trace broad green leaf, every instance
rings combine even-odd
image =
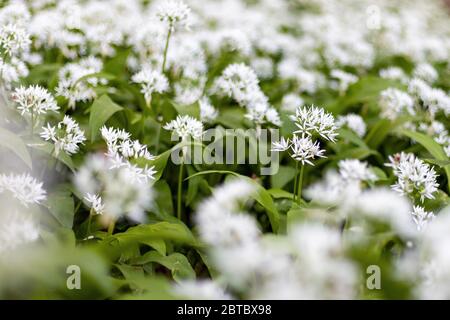
[[[74,214],[74,201],[71,194],[70,189],[64,186],[62,186],[57,189],[48,195],[47,204],[48,209],[60,224],[64,227],[68,228],[72,228],[73,224]]]
[[[295,168],[288,166],[280,166],[278,172],[270,177],[271,183],[272,188],[279,189],[283,188],[284,186],[294,179],[296,172]]]
[[[192,267],[187,258],[182,254],[178,253],[174,253],[167,256],[164,256],[159,253],[155,251],[151,251],[136,259],[132,260],[132,263],[135,264],[141,265],[149,263],[157,263],[165,267],[170,270],[175,281],[181,281],[187,279],[195,279],[195,272]]]
[[[31,170],[32,164],[31,157],[25,144],[21,138],[17,135],[5,129],[0,127],[0,145],[10,150],[16,154]]]
[[[293,198],[293,194],[287,191],[281,189],[273,188],[268,190],[267,190],[271,196],[275,199],[291,199]]]
[[[90,112],[89,124],[90,132],[90,137],[92,141],[94,141],[99,130],[113,114],[123,109],[123,108],[112,101],[107,95],[104,95],[94,101],[91,107]]]
[[[54,145],[51,143],[38,139],[32,139],[34,140],[27,141],[27,146],[43,152],[52,157],[55,158],[54,151]],[[71,171],[75,171],[74,163],[73,162],[70,156],[66,153],[62,151],[61,151],[56,158],[67,166]]]

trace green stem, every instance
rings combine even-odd
[[[87,236],[90,236],[91,232],[91,222],[93,214],[93,209],[91,208],[88,220],[87,231]]]
[[[301,165],[301,167],[299,177],[298,184],[297,201],[299,205],[301,204],[302,194],[302,188],[304,172],[304,165]]]
[[[108,235],[112,235],[115,227],[115,220],[111,220],[111,221],[108,226]]]
[[[31,136],[35,135],[34,134],[34,120],[35,122],[34,115],[34,111],[32,108],[31,115]]]
[[[294,183],[294,187],[292,201],[295,202],[296,198],[297,189],[298,177],[298,173],[297,175],[298,169],[298,160],[296,163],[295,178]]]
[[[178,182],[177,201],[177,216],[181,221],[181,210],[182,200],[182,187],[183,169],[184,165],[181,162],[179,173]]]
[[[164,73],[165,69],[166,62],[168,49],[169,45],[169,41],[171,36],[172,30],[172,24],[170,24],[166,40],[164,52],[162,68],[162,73]]]

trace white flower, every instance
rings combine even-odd
[[[307,136],[300,137],[296,135],[294,135],[291,141],[291,147],[292,155],[291,155],[294,160],[299,161],[304,165],[306,163],[312,165],[314,165],[311,160],[313,160],[318,157],[325,157],[324,154],[325,150],[321,149],[320,148],[319,140],[314,142],[311,138]]]
[[[141,222],[145,221],[145,211],[151,208],[153,197],[153,191],[146,179],[141,179],[139,175],[129,166],[114,167],[111,159],[98,155],[94,155],[87,158],[84,164],[76,174],[74,180],[75,185],[80,192],[85,195],[95,195],[88,198],[91,202],[95,199],[97,207],[103,214],[104,217],[117,220],[121,217],[126,216],[134,221]]]
[[[8,84],[19,81],[21,77],[25,77],[30,73],[25,63],[21,60],[16,57],[12,57],[8,62],[3,61],[0,57],[0,72],[1,80]]]
[[[380,92],[380,105],[382,109],[381,115],[387,119],[394,120],[403,114],[415,115],[414,104],[414,100],[406,93],[394,88],[389,88]]]
[[[325,139],[334,142],[335,138],[338,134],[336,132],[337,128],[335,124],[334,117],[323,109],[312,105],[311,107],[298,107],[295,115],[290,116],[293,121],[295,121],[295,125],[299,128],[293,133],[299,133],[309,135],[316,133]]]
[[[165,0],[159,7],[157,13],[158,18],[163,22],[167,23],[170,29],[173,31],[179,26],[186,29],[190,29],[191,19],[191,10],[185,3],[181,1],[171,0]]]
[[[262,79],[267,79],[272,77],[273,75],[273,63],[272,59],[268,58],[255,58],[251,60],[251,66],[255,71],[258,77]]]
[[[42,128],[41,137],[48,141],[53,141],[55,146],[55,153],[57,154],[61,151],[63,151],[70,155],[77,153],[79,149],[79,145],[83,143],[86,139],[84,135],[84,132],[80,129],[78,124],[69,116],[65,115],[62,121],[55,126],[48,125]]]
[[[413,208],[413,212],[411,213],[413,217],[413,220],[416,224],[419,231],[423,230],[431,220],[433,220],[435,217],[434,213],[425,211],[423,207],[418,206],[414,206]]]
[[[434,168],[414,156],[414,154],[404,152],[389,157],[390,163],[385,165],[393,168],[393,173],[398,179],[396,183],[392,185],[392,189],[403,195],[407,195],[413,198],[418,197],[423,202],[425,198],[434,199],[434,194],[437,190],[439,185],[436,180],[437,176]]]
[[[337,79],[338,83],[337,82],[336,88],[338,91],[342,93],[346,91],[350,85],[357,82],[358,81],[358,77],[350,73],[345,72],[342,70],[337,69],[333,69],[330,74],[332,78]]]
[[[22,214],[16,212],[11,214],[7,214],[0,220],[0,253],[2,254],[15,252],[20,247],[35,242],[39,237],[39,227],[36,221],[28,215]]]
[[[91,206],[91,207],[96,214],[103,214],[104,212],[105,207],[100,196],[95,194],[86,193],[86,195],[84,198]]]
[[[8,24],[0,27],[0,51],[4,53],[9,56],[16,56],[21,53],[29,50],[31,42],[29,34],[27,33],[25,29],[14,24]]]
[[[200,300],[228,300],[232,298],[223,288],[219,286],[217,282],[210,280],[199,280],[195,281],[191,280],[184,280],[184,281],[177,283],[174,288],[174,293],[182,297],[191,299]]]
[[[203,123],[190,116],[186,115],[183,116],[179,115],[176,119],[166,124],[163,128],[167,130],[171,131],[184,141],[190,137],[191,137],[195,140],[201,140],[203,133]]]
[[[367,163],[354,159],[348,159],[339,161],[338,165],[339,169],[339,173],[342,178],[346,180],[367,181],[373,181],[377,180],[377,178],[373,171],[369,169]]]
[[[204,122],[210,122],[214,121],[217,117],[218,113],[217,109],[213,107],[211,103],[207,97],[203,97],[203,98],[199,100],[200,114],[201,120]]]
[[[24,87],[23,86],[16,88],[12,96],[13,101],[17,103],[17,109],[20,111],[21,115],[34,116],[45,114],[49,111],[55,111],[60,110],[53,96],[45,89],[37,85],[36,86]]]
[[[398,80],[403,83],[405,83],[409,80],[405,73],[401,68],[397,67],[389,67],[384,69],[380,70],[379,74],[381,78],[396,80]]]
[[[304,104],[304,100],[296,94],[292,93],[283,96],[281,104],[281,109],[294,112],[297,108],[298,107]]]
[[[6,190],[10,191],[14,198],[18,199],[23,205],[27,206],[30,204],[39,204],[46,199],[46,192],[43,188],[43,183],[39,182],[28,174],[15,175],[13,174],[5,175],[1,174],[0,177],[0,193]]]
[[[421,63],[416,66],[413,72],[413,77],[421,79],[428,83],[432,83],[436,81],[438,78],[438,74],[434,67],[427,63]]]
[[[361,116],[351,113],[353,114],[348,114],[344,116],[339,116],[336,121],[336,126],[339,127],[347,126],[347,127],[355,132],[359,137],[363,137],[365,135],[366,131],[366,125],[363,118]]]
[[[167,91],[169,87],[169,83],[165,75],[160,72],[155,70],[151,70],[151,69],[147,67],[132,76],[132,80],[133,82],[141,84],[141,91],[144,95],[147,105],[150,105],[152,95],[154,92],[158,93],[162,93]]]

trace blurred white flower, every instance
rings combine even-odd
[[[0,253],[3,255],[7,253],[16,252],[19,247],[38,241],[40,229],[36,220],[29,216],[15,211],[14,213],[6,214],[1,218],[0,225]]]
[[[330,74],[332,78],[337,80],[337,83],[333,83],[335,88],[341,93],[343,93],[347,90],[350,85],[355,83],[358,81],[358,77],[350,73],[337,69],[333,69]]]
[[[339,173],[342,178],[346,180],[367,181],[374,181],[378,179],[371,169],[368,168],[368,164],[355,159],[348,159],[344,160],[338,161]]]
[[[185,280],[178,283],[174,286],[173,290],[175,294],[184,298],[199,300],[228,300],[232,299],[231,295],[229,294],[213,280],[199,280],[195,281],[191,280]]]
[[[84,132],[80,129],[78,124],[69,116],[65,115],[62,121],[55,126],[51,126],[50,124],[47,124],[47,127],[43,127],[40,135],[44,139],[48,141],[53,141],[55,148],[55,154],[58,155],[60,151],[63,151],[70,155],[79,152],[79,145],[84,143],[85,139]]]
[[[361,138],[365,135],[366,131],[366,125],[363,118],[360,115],[351,113],[343,116],[338,116],[337,120],[336,121],[336,125],[337,127],[341,127],[346,126],[357,134]]]
[[[178,27],[189,29],[191,24],[191,10],[184,2],[175,0],[167,0],[162,2],[158,9],[157,14],[158,18],[163,22],[167,23],[170,29],[173,31]]]
[[[413,71],[413,77],[421,79],[428,83],[432,83],[436,81],[438,78],[438,74],[434,67],[427,63],[422,63],[417,65]]]
[[[394,80],[398,80],[402,83],[407,83],[408,79],[407,75],[405,73],[402,68],[396,67],[389,67],[384,69],[380,70],[379,74],[381,78]]]
[[[10,175],[0,174],[0,194],[6,190],[12,193],[13,197],[20,201],[23,205],[27,206],[30,204],[39,204],[46,199],[46,192],[43,188],[43,183],[38,181],[34,178],[28,174],[14,175],[16,174],[8,174]]]
[[[103,214],[104,212],[105,207],[100,196],[95,194],[86,193],[86,195],[84,198],[90,205],[93,211],[97,214]]]
[[[298,95],[293,93],[290,93],[283,96],[281,104],[281,109],[288,111],[295,112],[296,108],[304,104],[304,100]]]
[[[201,120],[204,122],[211,122],[215,120],[218,116],[218,110],[212,106],[211,102],[210,101],[207,97],[203,97],[203,98],[199,100],[200,114]]]
[[[394,88],[389,88],[380,92],[380,105],[382,110],[381,115],[386,118],[391,120],[395,120],[401,115],[406,114],[413,115],[415,114],[414,105],[414,100],[406,93]]]
[[[0,27],[0,51],[9,56],[16,56],[23,52],[28,51],[30,47],[31,41],[29,35],[24,28],[19,26],[15,24],[7,24]]]

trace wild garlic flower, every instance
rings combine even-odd
[[[203,122],[211,122],[215,120],[218,116],[218,110],[212,105],[210,101],[207,97],[203,97],[203,98],[199,100],[200,116],[200,117]]]
[[[56,102],[54,98],[48,90],[37,85],[34,86],[24,87],[23,86],[17,87],[12,95],[12,100],[17,104],[17,108],[23,117],[24,114],[29,117],[32,116],[34,117],[39,115],[43,115],[50,111],[54,111],[55,112],[59,110],[59,107]]]
[[[406,93],[394,88],[389,88],[380,92],[380,105],[382,110],[381,115],[386,118],[391,120],[395,120],[400,116],[406,114],[415,115],[414,104],[414,100]]]
[[[341,177],[345,180],[368,181],[373,181],[377,180],[377,177],[369,167],[368,169],[368,164],[355,159],[345,159],[347,160],[342,160],[338,162],[339,173]]]
[[[397,177],[397,181],[391,188],[402,195],[406,195],[412,197],[414,200],[417,196],[422,203],[425,198],[430,199],[434,199],[434,194],[437,190],[439,185],[436,180],[437,179],[437,175],[433,167],[419,159],[415,157],[415,155],[411,153],[402,153],[389,156],[390,163],[386,164],[386,166],[391,167],[395,176]]]
[[[272,146],[272,151],[281,152],[289,150],[289,154],[293,159],[302,163],[303,166],[306,163],[314,166],[312,160],[319,158],[324,158],[325,150],[321,149],[319,141],[313,141],[308,135],[298,136],[294,134],[292,139],[286,139],[282,137],[279,142],[274,142]]]
[[[179,138],[180,138],[184,141],[192,137],[195,140],[201,140],[203,135],[203,123],[192,117],[187,115],[181,116],[180,114],[176,119],[169,122],[162,127],[165,129],[172,132],[174,134]]]
[[[416,224],[418,231],[420,231],[424,229],[430,221],[432,221],[435,217],[434,213],[432,212],[427,212],[423,207],[419,206],[415,206],[414,205],[412,214],[413,220]]]
[[[94,194],[86,193],[86,195],[84,198],[90,205],[92,209],[96,214],[100,214],[101,215],[103,214],[105,209],[105,205],[103,203],[102,198],[98,195]]]
[[[338,90],[341,94],[347,91],[348,87],[352,84],[356,83],[358,81],[358,77],[350,73],[337,69],[335,69],[331,71],[330,75],[332,78],[337,80],[337,82],[333,83],[332,83],[334,88]]]
[[[31,43],[30,37],[24,28],[20,27],[15,24],[8,24],[0,27],[0,51],[10,57],[19,55],[23,52],[28,51]]]
[[[101,129],[101,134],[103,138],[107,144],[108,150],[108,156],[113,157],[119,155],[127,159],[132,158],[143,158],[149,160],[153,160],[156,158],[148,150],[146,145],[141,144],[138,140],[132,140],[129,133],[122,129],[118,129],[110,127],[103,126]]]
[[[338,134],[336,133],[337,127],[334,118],[332,114],[328,113],[323,109],[313,105],[310,107],[298,107],[296,110],[296,114],[289,117],[293,120],[298,129],[293,133],[311,136],[316,133],[328,141],[335,142]]]
[[[132,81],[141,85],[141,93],[144,94],[145,100],[148,106],[150,105],[153,92],[154,93],[162,93],[168,91],[169,87],[169,82],[165,75],[158,71],[152,70],[148,67],[147,67],[132,76]]]
[[[253,106],[247,109],[247,114],[246,112],[245,117],[253,122],[258,126],[268,123],[272,124],[276,126],[281,126],[282,123],[279,115],[277,110],[267,104],[262,103]]]
[[[55,154],[58,155],[60,151],[63,151],[70,155],[79,152],[79,145],[84,143],[86,139],[83,131],[79,127],[78,123],[69,116],[65,115],[62,121],[55,126],[48,125],[42,128],[41,136],[44,140],[53,142],[55,147]]]
[[[363,138],[366,132],[366,125],[363,118],[360,115],[351,113],[343,116],[338,116],[338,117],[336,121],[336,126],[339,127],[343,127],[345,126],[356,133],[359,137]]]
[[[93,56],[90,56],[79,61],[65,64],[59,71],[59,80],[58,85],[55,90],[58,96],[61,96],[67,99],[70,108],[75,108],[76,102],[83,101],[81,102],[86,102],[96,98],[97,94],[94,89],[96,86],[107,84],[107,79],[96,76],[90,76],[100,72],[103,68],[103,61]]]
[[[21,213],[16,212],[8,214],[4,214],[0,221],[0,254],[16,252],[21,247],[33,243],[38,240],[40,231],[38,223],[31,216]]]
[[[32,204],[39,204],[46,199],[46,192],[43,188],[43,183],[37,180],[28,174],[14,175],[16,174],[8,174],[10,175],[0,174],[0,193],[7,191],[11,192],[12,196],[21,202],[25,206]]]
[[[157,17],[163,22],[167,24],[169,28],[173,31],[178,27],[184,28],[189,30],[191,23],[191,10],[183,1],[171,0],[167,0],[162,3],[157,10]]]
[[[286,111],[295,112],[298,106],[304,105],[304,101],[299,95],[292,93],[290,93],[283,96],[281,104],[281,109]]]
[[[14,82],[19,82],[20,78],[28,76],[29,72],[28,68],[22,60],[18,58],[13,56],[8,62],[5,61],[0,58],[0,80],[4,81],[6,84],[10,84]]]
[[[102,216],[106,219],[118,219],[125,216],[137,222],[143,222],[145,219],[145,211],[151,208],[153,197],[153,190],[147,180],[141,178],[128,166],[114,167],[110,159],[100,155],[94,155],[87,158],[80,170],[75,174],[74,183],[78,190],[84,195],[90,194],[92,196],[87,196],[91,205],[103,213]]]
[[[408,78],[405,72],[401,68],[397,67],[391,67],[380,70],[379,74],[381,78],[394,80],[398,80],[402,83],[403,83],[407,84]]]
[[[108,152],[104,154],[110,159],[111,167],[109,168],[119,168],[124,166],[134,173],[137,179],[146,181],[153,180],[156,172],[153,166],[146,165],[142,168],[130,162],[130,159],[134,159],[143,158],[147,160],[154,160],[155,158],[148,150],[146,145],[141,144],[138,140],[132,140],[130,134],[124,130],[103,126],[101,129],[101,134],[107,145]]]
[[[427,63],[421,63],[417,65],[413,71],[413,77],[416,78],[422,79],[424,81],[428,83],[432,83],[436,81],[437,80],[439,75],[434,67]]]

